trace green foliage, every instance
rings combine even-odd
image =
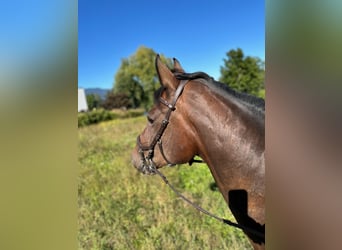
[[[243,51],[239,48],[236,50],[231,50],[226,54],[229,59],[224,59],[224,66],[221,66],[221,73],[220,82],[224,83],[234,89],[238,91],[248,93],[260,97],[264,97],[264,85],[265,75],[264,64],[260,59],[256,57],[244,56]]]
[[[171,249],[251,249],[251,246],[241,231],[222,224],[213,219],[202,214],[177,198],[158,176],[148,176],[140,174],[131,164],[131,153],[136,143],[136,136],[142,131],[146,124],[146,117],[138,117],[128,119],[112,121],[79,129],[79,163],[80,169],[78,191],[78,222],[79,232],[78,237],[79,249]],[[220,193],[211,191],[209,187],[213,181],[209,169],[204,165],[195,164],[191,166],[182,165],[171,168],[166,167],[161,170],[175,186],[188,197],[215,214],[231,219],[233,219]]]
[[[261,89],[260,91],[259,89],[259,94],[257,96],[261,98],[265,99],[265,89]]]
[[[99,108],[101,104],[101,99],[99,95],[95,94],[90,94],[86,96],[87,104],[88,105],[88,109],[91,110],[95,108]]]
[[[79,113],[78,114],[78,127],[81,127],[93,124],[96,124],[105,121],[116,119],[128,118],[133,117],[141,116],[144,112],[145,111],[140,109],[134,110],[115,110],[109,111],[102,109],[96,109],[98,110],[93,110],[89,112]]]
[[[102,107],[108,110],[111,110],[117,108],[131,108],[132,106],[130,99],[130,97],[125,93],[117,93],[109,92],[106,97],[105,101],[103,103]]]
[[[155,59],[157,54],[152,49],[142,46],[138,48],[135,54],[134,54],[128,58],[124,58],[119,69],[115,75],[114,89],[114,93],[124,93],[130,97],[133,108],[136,108],[141,106],[148,110],[153,103],[153,94],[159,87],[159,80],[155,68]],[[164,56],[160,55],[162,60],[169,65],[172,65],[172,61]]]
[[[101,109],[97,110],[93,110],[89,112],[83,113],[79,113],[78,116],[78,127],[80,127],[92,124],[98,123],[102,121],[110,120],[114,118],[112,114],[108,111]]]

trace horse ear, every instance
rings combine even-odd
[[[181,73],[185,73],[185,72],[180,63],[176,58],[173,58],[174,66],[174,71],[177,72]]]
[[[157,55],[155,63],[157,72],[158,74],[159,80],[162,86],[169,89],[175,90],[177,87],[179,82],[175,77],[168,67],[163,63],[162,62],[159,55]]]

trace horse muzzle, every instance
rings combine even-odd
[[[150,157],[149,159],[149,155],[145,156],[144,152],[141,148],[137,146],[137,148],[133,151],[132,156],[132,163],[136,169],[140,172],[144,174],[150,175],[154,175],[155,174],[155,170],[157,167],[153,160]]]
[[[154,163],[153,163],[151,159],[150,162],[141,162],[141,163],[138,168],[137,166],[138,171],[144,174],[148,175],[152,175],[156,174],[156,167]]]

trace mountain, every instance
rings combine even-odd
[[[99,95],[102,100],[106,100],[105,99],[107,95],[107,92],[111,90],[110,89],[94,88],[87,88],[86,87],[85,92],[86,95],[93,94]]]

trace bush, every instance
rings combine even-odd
[[[78,127],[82,127],[87,125],[99,123],[99,122],[104,121],[111,120],[115,118],[115,114],[105,110],[101,109],[97,110],[95,110],[88,112],[84,113],[80,113],[78,116]]]
[[[113,120],[114,119],[131,118],[143,115],[144,114],[144,110],[140,109],[136,110],[114,110],[110,111],[102,109],[98,109],[87,112],[78,114],[78,127],[81,127],[93,124],[96,124],[103,121]]]
[[[90,124],[89,121],[87,113],[79,113],[78,116],[78,127],[82,127]]]

